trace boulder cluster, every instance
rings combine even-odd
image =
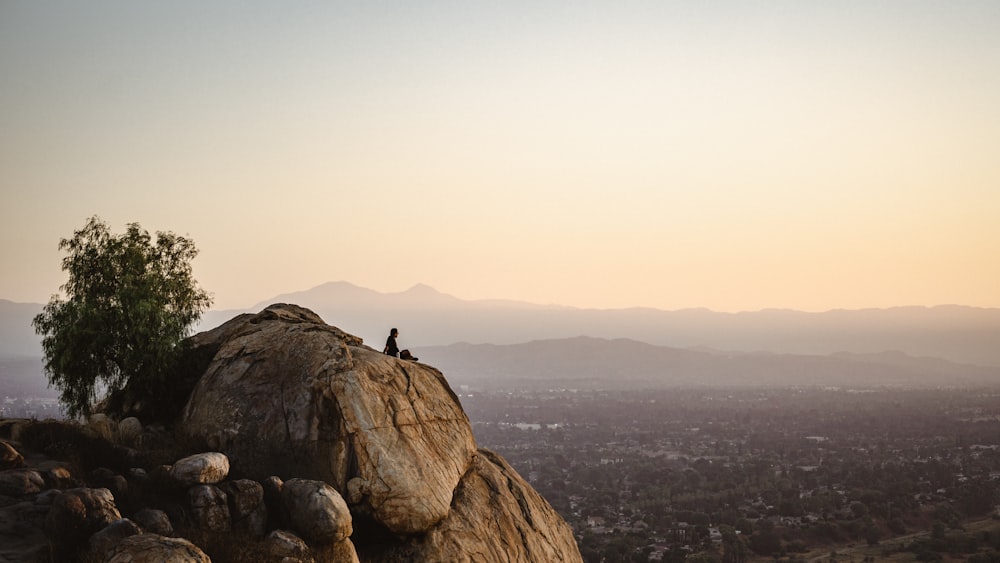
[[[268,478],[263,483],[249,479],[229,479],[230,464],[227,456],[218,452],[199,453],[177,460],[174,464],[157,466],[152,472],[134,467],[122,475],[101,467],[77,478],[68,463],[45,458],[29,465],[11,437],[34,425],[32,421],[6,421],[2,428],[9,440],[0,440],[0,561],[65,561],[80,560],[113,563],[158,561],[201,562],[212,561],[200,547],[178,535],[178,526],[186,535],[232,537],[254,542],[253,561],[315,561],[318,553],[324,561],[358,562],[358,557],[349,539],[352,533],[352,516],[341,494],[321,480]],[[108,425],[99,416],[88,425],[88,431],[99,435]],[[229,555],[246,559],[241,550],[230,548]],[[119,505],[133,508],[128,513]]]
[[[133,389],[116,414],[120,421],[99,414],[88,421],[88,431],[125,450],[123,471],[92,470],[84,481],[72,478],[65,463],[32,469],[12,468],[0,473],[0,491],[41,525],[56,561],[85,552],[95,561],[202,561],[221,553],[240,561],[422,561],[491,562],[582,561],[570,527],[499,455],[476,446],[469,420],[443,375],[431,366],[384,355],[301,307],[278,303],[255,315],[242,315],[210,331],[193,336],[185,345],[196,375],[177,378],[191,382],[191,388],[174,390],[186,401],[168,425],[172,451],[186,451],[169,465],[128,464],[164,437],[139,421],[155,407],[162,411],[164,403]],[[4,458],[24,464],[23,456],[10,443]],[[140,554],[173,549],[169,558]],[[6,537],[0,512],[0,540]],[[224,550],[225,537],[237,544]]]

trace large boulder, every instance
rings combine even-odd
[[[357,509],[398,535],[424,533],[447,516],[455,488],[468,469],[476,451],[469,420],[440,372],[429,366],[388,356],[363,345],[361,340],[323,322],[316,314],[299,306],[278,304],[252,316],[242,316],[191,341],[195,353],[200,345],[218,350],[193,391],[182,415],[183,430],[229,456],[235,472],[260,480],[270,475],[323,480],[345,494],[349,480],[356,479]]]
[[[85,546],[92,535],[121,518],[111,493],[108,489],[77,488],[67,490],[59,494],[54,500],[45,521],[45,532],[52,544],[54,553],[62,557],[78,552]]]
[[[230,468],[230,461],[224,454],[217,452],[209,452],[192,455],[178,460],[170,469],[170,476],[181,485],[188,486],[203,484],[216,484],[222,482],[228,475]]]
[[[385,542],[376,550],[362,554],[362,561],[445,561],[457,563],[498,562],[510,563],[559,562],[581,562],[582,558],[570,527],[530,485],[498,455],[481,448],[469,471],[463,478],[455,492],[452,510],[448,517],[426,534],[401,542]]]
[[[284,483],[281,493],[281,502],[292,526],[298,534],[308,540],[319,543],[333,543],[347,539],[353,533],[352,518],[346,503],[337,491],[324,482],[304,479],[293,479]]]
[[[272,533],[265,542],[271,558],[304,556],[302,537],[309,541],[315,560],[343,561],[582,562],[570,526],[497,454],[476,448],[468,418],[441,373],[430,366],[387,356],[362,344],[361,340],[325,323],[312,312],[296,306],[278,304],[255,315],[240,316],[214,330],[194,336],[188,343],[191,354],[212,355],[181,416],[181,428],[192,438],[228,456],[235,475],[259,480],[263,486],[221,485],[230,494],[253,493],[238,504],[230,500],[230,512],[243,514],[262,496],[271,528],[294,530]]]
[[[530,563],[539,561],[554,562],[581,561],[581,556],[570,526],[506,461],[491,451],[481,449],[472,467],[456,489],[452,513],[418,543],[416,560],[462,562],[496,561]]]
[[[181,538],[169,538],[150,533],[127,537],[117,544],[104,560],[104,563],[160,563],[168,561],[172,563],[211,563],[211,559],[200,549],[189,541]]]
[[[20,469],[12,469],[4,471],[0,471],[0,495],[16,497],[37,493],[41,491],[45,488],[45,482],[43,476],[37,471],[33,469],[22,468]]]

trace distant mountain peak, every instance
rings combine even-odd
[[[427,296],[441,296],[447,295],[426,284],[422,283],[417,283],[404,292],[402,292],[408,295],[422,297]]]
[[[336,281],[332,281],[321,284],[311,289],[343,289],[362,290],[369,291],[368,289],[344,280],[340,280]]]

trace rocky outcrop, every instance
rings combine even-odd
[[[349,537],[352,532],[352,516],[340,494],[324,482],[294,479],[285,484],[273,476],[282,510],[270,519],[262,484],[245,478],[211,484],[191,483],[189,471],[180,471],[175,478],[168,468],[155,471],[160,477],[149,482],[145,502],[160,503],[173,513],[145,505],[124,517],[115,497],[108,488],[80,487],[57,490],[58,481],[42,481],[39,476],[31,487],[12,488],[0,497],[0,561],[201,561],[209,558],[189,541],[167,537],[176,534],[172,516],[184,533],[230,547],[218,550],[219,562],[252,559],[259,552],[287,553],[278,559],[298,553],[301,561],[313,560],[312,553],[322,554],[317,560],[346,563],[359,561]],[[178,460],[172,467],[189,463],[194,459],[212,460],[212,465],[229,467],[224,454],[212,452]],[[108,468],[88,472],[87,482],[126,480]],[[277,531],[286,524],[294,528],[276,536],[289,541],[264,540],[267,530]],[[29,466],[3,473],[25,472],[41,476],[37,467]],[[134,478],[143,472],[134,468],[126,472]],[[52,460],[42,460],[38,465],[49,466]]]
[[[262,480],[268,475],[324,481],[349,510],[355,534],[351,538],[361,561],[581,561],[570,527],[508,464],[491,452],[477,449],[467,416],[441,373],[428,365],[393,358],[363,345],[361,340],[323,322],[317,315],[298,306],[278,304],[252,316],[245,315],[192,339],[193,354],[206,347],[217,350],[184,409],[181,424],[185,432],[229,456],[234,472]],[[264,482],[265,498],[279,484]],[[299,529],[306,539],[315,532]]]
[[[385,356],[298,306],[278,305],[255,315],[243,316],[188,341],[205,373],[192,393],[176,430],[185,435],[171,438],[168,426],[95,415],[85,424],[0,420],[6,469],[0,469],[0,561],[208,561],[207,552],[216,562],[253,560],[342,562],[443,561],[557,562],[582,560],[569,527],[511,467],[494,453],[476,448],[468,419],[441,373],[429,366]]]
[[[568,561],[578,552],[571,528],[537,492],[532,488],[498,454],[481,449],[473,465],[456,490],[452,513],[442,524],[433,529],[419,545],[420,559],[459,562],[499,561]]]
[[[225,452],[242,473],[259,479],[272,474],[323,480],[342,492],[354,478],[355,506],[392,532],[406,535],[425,532],[448,515],[453,491],[471,463],[476,448],[468,418],[440,372],[427,365],[397,360],[362,345],[361,340],[324,323],[316,314],[296,306],[277,305],[243,321],[237,326],[225,325],[216,331],[226,336],[184,410],[183,430],[207,441],[210,447]],[[217,342],[213,334],[203,340]]]

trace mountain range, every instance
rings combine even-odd
[[[456,344],[420,349],[420,359],[440,369],[458,388],[505,390],[567,388],[580,389],[647,389],[696,386],[726,387],[753,386],[921,387],[974,387],[1000,384],[1000,367],[961,364],[942,359],[913,357],[899,352],[860,354],[845,352],[821,356],[817,355],[729,352],[663,347],[627,339],[610,340],[588,337],[542,340],[510,345],[476,344]]]
[[[213,311],[206,314],[201,326],[211,328],[241,312],[257,312],[274,302],[294,303],[315,311],[329,323],[361,336],[370,345],[380,349],[391,327],[400,328],[400,347],[413,348],[460,343],[503,345],[582,336],[609,339],[624,338],[655,345],[677,348],[703,348],[726,351],[824,355],[840,352],[873,353],[896,351],[919,357],[936,357],[959,363],[1000,366],[1000,310],[950,305],[931,307],[899,307],[883,309],[838,310],[816,313],[774,309],[753,312],[723,313],[701,308],[670,311],[647,308],[611,309],[589,309],[501,300],[462,300],[421,284],[399,293],[382,293],[343,282],[331,282],[308,290],[280,295],[244,310]]]
[[[670,311],[649,308],[588,309],[505,300],[463,300],[421,284],[402,292],[382,293],[341,281],[327,283],[307,290],[276,296],[245,309],[207,311],[195,331],[209,330],[241,313],[256,313],[273,303],[291,303],[313,310],[328,323],[362,337],[369,346],[380,350],[391,327],[400,328],[399,344],[452,377],[481,377],[488,373],[508,377],[588,377],[613,382],[615,372],[634,380],[680,383],[705,380],[728,384],[751,381],[781,383],[829,380],[835,373],[842,383],[873,381],[894,384],[904,381],[962,383],[991,381],[1000,365],[1000,309],[978,308],[954,305],[830,311],[815,313],[773,309],[753,312],[723,313],[700,308]],[[40,343],[29,322],[43,305],[0,300],[0,358],[20,360],[0,370],[0,380],[12,379],[10,367],[20,374],[35,363],[19,361],[41,357]]]

